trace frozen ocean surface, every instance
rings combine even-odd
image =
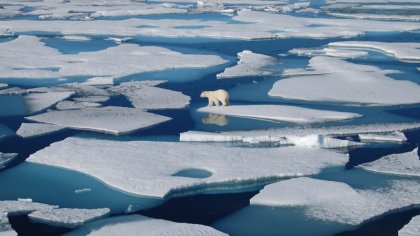
[[[11,1],[2,0],[0,7],[0,235],[232,235],[417,235],[420,210],[419,146],[420,142],[420,0],[318,0],[308,1],[286,0],[139,0],[98,1],[66,0]],[[208,101],[200,96],[201,92],[219,89],[228,91],[231,106],[225,107],[206,107]]]

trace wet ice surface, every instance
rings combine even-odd
[[[64,227],[75,227],[106,212],[94,210],[108,208],[112,217],[90,223],[73,234],[125,234],[216,235],[226,233],[234,235],[332,235],[348,230],[355,230],[352,235],[363,234],[380,235],[415,232],[416,218],[403,230],[411,218],[418,214],[418,189],[419,100],[419,4],[417,0],[393,1],[372,0],[284,1],[241,0],[129,1],[88,2],[79,0],[55,1],[1,1],[0,6],[0,163],[0,200],[29,199],[61,208],[38,211],[31,214],[50,226],[34,224],[25,215],[9,219],[0,214],[0,235],[49,235]],[[207,108],[199,96],[202,91],[224,89],[230,93],[231,107]],[[5,202],[9,209],[31,203]],[[136,215],[138,211],[154,219]],[[28,214],[32,211],[28,205],[24,213]],[[193,225],[173,222],[202,224]]]

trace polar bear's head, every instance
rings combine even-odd
[[[200,98],[203,98],[208,96],[207,91],[203,91],[200,96]]]

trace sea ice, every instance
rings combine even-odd
[[[357,225],[373,217],[381,215],[390,211],[419,204],[418,193],[420,190],[420,184],[416,181],[405,180],[397,181],[391,181],[390,186],[377,189],[361,190],[355,189],[345,183],[330,181],[320,180],[304,177],[282,181],[268,185],[261,192],[251,199],[251,205],[263,205],[277,207],[293,206],[298,207],[303,207],[306,215],[310,217],[325,221],[353,225]]]
[[[60,101],[56,106],[57,109],[60,110],[64,110],[81,109],[91,107],[100,107],[101,105],[101,104],[93,102],[86,102],[68,101]]]
[[[239,61],[238,61],[237,65],[225,69],[224,72],[217,74],[217,79],[234,78],[240,77],[261,76],[270,76],[274,75],[274,70],[267,68],[274,65],[278,62],[275,58],[268,56],[260,54],[254,53],[248,50],[243,51],[238,53],[238,57]]]
[[[49,205],[40,203],[36,203],[31,201],[19,201],[8,200],[4,201],[0,201],[0,212],[5,212],[9,215],[25,215],[38,210],[45,210],[50,209],[57,208],[57,206]]]
[[[195,224],[177,223],[165,220],[155,219],[139,215],[128,215],[126,216],[122,216],[103,219],[88,224],[78,229],[66,234],[66,236],[77,235],[88,235],[92,236],[111,235],[138,236],[161,236],[165,235],[178,236],[225,236],[227,235],[208,226]]]
[[[170,120],[171,118],[146,112],[138,109],[119,107],[102,107],[100,108],[87,108],[79,110],[74,110],[52,111],[29,117],[26,117],[26,119],[39,122],[52,124],[64,127],[84,130],[88,130],[109,133],[117,135],[131,133],[141,129],[147,128]]]
[[[311,56],[309,57],[317,56],[328,56],[342,58],[352,58],[350,59],[359,58],[363,58],[368,56],[368,53],[364,51],[360,51],[348,49],[334,48],[312,49],[301,48],[297,48],[289,51],[289,53],[301,56]]]
[[[406,43],[386,42],[364,41],[344,41],[342,42],[336,42],[330,43],[327,45],[334,47],[356,48],[361,49],[374,49],[391,55],[400,60],[408,62],[420,62],[420,43]]]
[[[420,235],[420,216],[416,216],[412,218],[411,221],[400,230],[398,231],[398,235],[401,236],[416,236]]]
[[[73,95],[73,92],[49,92],[45,93],[31,93],[27,95],[23,96],[24,101],[27,107],[28,114],[30,114],[38,112],[46,109],[61,101],[66,99]]]
[[[48,147],[30,156],[27,161],[70,169],[84,173],[95,177],[107,184],[123,191],[139,195],[159,197],[159,198],[219,191],[234,191],[258,186],[265,182],[280,178],[316,174],[324,168],[332,166],[344,166],[348,160],[347,155],[320,149],[290,147],[272,148],[250,148],[226,147],[218,145],[169,142],[136,141],[124,142],[70,137],[60,142],[54,143]],[[196,169],[210,172],[212,176],[205,178],[199,178],[178,176],[174,174],[187,169]]]
[[[322,122],[342,120],[361,117],[361,115],[354,113],[339,112],[333,111],[304,108],[295,106],[279,105],[230,105],[232,106],[210,107],[203,107],[196,110],[199,112],[203,112],[226,115],[258,119],[292,122],[293,123],[307,123]]]
[[[28,216],[30,220],[37,223],[41,223],[49,225],[58,227],[75,228],[79,227],[85,224],[105,217],[109,215],[110,209],[106,208],[92,209],[82,209],[62,208],[57,209],[50,209],[38,210],[29,214]]]
[[[20,127],[16,132],[18,136],[25,138],[29,138],[36,137],[49,134],[51,133],[58,132],[66,128],[56,125],[49,124],[31,123],[22,123]]]
[[[8,84],[2,83],[0,83],[0,89],[7,88],[8,86]]]
[[[0,212],[0,236],[16,236],[17,234],[13,229],[9,222],[7,215],[8,214],[4,212]]]
[[[382,70],[377,67],[366,65],[353,64],[337,58],[329,57],[314,57],[310,60],[308,70],[301,71],[301,75],[279,80],[273,84],[273,88],[269,91],[269,96],[312,101],[327,101],[342,102],[350,104],[387,105],[395,105],[420,103],[420,86],[414,82],[403,80],[395,80],[385,75],[395,71]],[[308,71],[311,75],[305,75]],[[296,70],[293,74],[296,75]]]
[[[338,17],[349,18],[359,19],[374,20],[389,20],[408,21],[412,21],[416,22],[420,21],[420,15],[413,15],[387,14],[379,14],[349,13],[340,13],[328,12],[329,15]]]
[[[388,133],[373,134],[371,133],[363,134],[359,134],[359,138],[361,141],[374,142],[403,142],[407,141],[407,139],[403,132],[395,131],[394,132]]]
[[[358,166],[362,168],[374,172],[390,174],[399,175],[416,176],[420,176],[420,162],[418,154],[418,148],[417,148],[410,152],[399,154],[392,154],[381,158],[372,162],[366,163]]]
[[[15,159],[18,155],[17,153],[1,153],[0,151],[0,170],[6,167],[8,163],[9,163]]]
[[[84,97],[81,97],[73,98],[74,101],[80,102],[84,102],[99,103],[108,101],[110,97],[106,96],[88,96]]]

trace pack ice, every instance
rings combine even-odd
[[[115,141],[70,137],[60,142],[54,143],[48,147],[30,156],[27,161],[70,169],[94,176],[109,185],[120,190],[138,195],[159,197],[160,198],[181,195],[195,194],[216,191],[235,191],[251,187],[257,187],[263,183],[280,178],[316,174],[324,168],[332,166],[344,166],[348,159],[347,155],[320,149],[289,147],[260,149],[256,148],[248,148],[226,147],[219,145],[162,142],[142,141],[121,142]],[[192,170],[195,172],[206,173],[205,177],[187,173]]]
[[[401,236],[415,236],[420,235],[420,216],[414,216],[409,223],[400,230],[398,231],[398,235]]]
[[[79,227],[87,223],[103,218],[109,215],[110,209],[106,208],[92,209],[84,209],[62,208],[57,209],[50,209],[38,210],[29,214],[28,216],[30,220],[37,223],[41,223],[49,225],[58,227],[75,228]]]

